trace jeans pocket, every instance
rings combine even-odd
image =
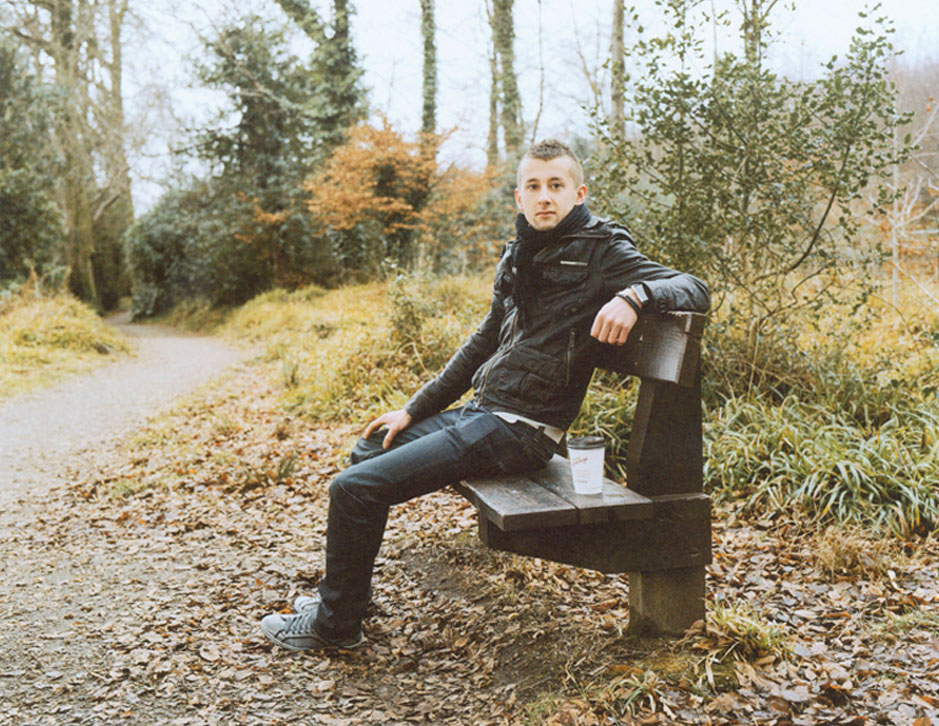
[[[489,412],[485,412],[459,427],[459,434],[468,466],[473,470],[471,476],[488,476],[518,473],[530,467],[526,451],[513,427]]]
[[[532,470],[544,467],[557,451],[558,445],[555,441],[539,430],[524,422],[519,422],[509,425],[518,438],[528,462],[527,468]]]
[[[531,458],[533,464],[533,468],[542,468],[550,461],[557,451],[558,444],[542,433],[538,433],[532,440],[525,442],[525,448]]]

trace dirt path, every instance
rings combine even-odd
[[[354,426],[315,426],[291,418],[280,405],[275,373],[268,365],[240,364],[154,421],[134,428],[156,406],[147,395],[118,415],[101,413],[94,431],[76,407],[113,399],[121,410],[131,406],[113,391],[114,378],[124,376],[128,399],[155,376],[147,365],[133,375],[131,362],[1,409],[9,442],[15,440],[17,488],[7,487],[0,522],[0,726],[164,726],[246,725],[377,726],[505,726],[534,692],[565,677],[564,663],[601,670],[624,651],[615,627],[600,626],[581,602],[583,598],[606,600],[623,595],[624,581],[595,574],[569,581],[569,568],[522,563],[484,551],[474,535],[472,508],[456,494],[443,492],[402,505],[393,512],[379,562],[374,609],[366,624],[367,647],[353,653],[295,654],[272,647],[261,635],[257,623],[266,612],[287,607],[298,592],[310,592],[321,574],[328,485]],[[218,364],[180,364],[175,375],[165,375],[164,401],[182,390],[179,378],[201,367],[204,379],[233,356],[215,343],[184,338],[159,342],[153,360],[194,358],[193,349],[216,351]],[[547,571],[555,585],[536,584],[528,568]],[[47,447],[53,428],[65,441],[61,447]],[[58,413],[51,415],[38,403],[44,398]],[[133,446],[116,441],[133,433]],[[65,437],[76,426],[82,434]]]
[[[173,401],[219,373],[225,366],[245,356],[216,339],[186,334],[166,327],[135,325],[120,316],[109,321],[136,342],[137,352],[133,358],[101,368],[87,375],[76,377],[54,387],[0,402],[0,509],[6,509],[28,492],[41,495],[44,487],[61,478],[67,470],[85,462],[106,442],[130,431]]]
[[[216,340],[161,327],[130,324],[125,318],[115,317],[109,321],[135,341],[136,355],[49,388],[0,402],[0,560],[3,576],[0,592],[0,724],[20,725],[53,723],[100,724],[112,722],[111,717],[88,710],[83,718],[76,715],[70,695],[76,688],[94,689],[96,673],[100,679],[105,647],[82,635],[83,623],[105,625],[134,601],[133,596],[122,602],[122,593],[136,592],[129,582],[140,569],[117,542],[104,543],[79,521],[66,524],[74,533],[73,547],[43,526],[63,507],[65,486],[117,456],[116,443],[150,418],[248,354]]]
[[[394,507],[377,565],[373,608],[365,623],[366,647],[354,653],[295,654],[270,646],[257,627],[263,614],[288,607],[297,592],[310,592],[322,574],[328,488],[357,427],[295,418],[283,404],[280,372],[274,363],[239,364],[150,423],[146,417],[239,357],[218,342],[130,327],[142,343],[139,358],[0,407],[0,497],[0,726],[409,726],[587,726],[641,724],[763,725],[864,724],[939,726],[939,589],[939,543],[934,540],[902,554],[868,541],[821,544],[833,551],[862,553],[869,565],[828,575],[818,565],[820,541],[787,520],[749,523],[735,507],[714,513],[715,560],[708,572],[709,599],[725,608],[712,629],[683,644],[623,637],[628,615],[627,579],[485,550],[476,537],[474,511],[460,496],[444,491]],[[730,653],[765,637],[786,642],[786,650],[738,662]]]

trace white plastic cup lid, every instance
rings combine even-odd
[[[595,449],[604,447],[604,439],[600,436],[587,436],[583,437],[577,437],[568,439],[567,446],[570,449],[576,449],[580,450],[589,449]]]

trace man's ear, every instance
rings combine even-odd
[[[514,195],[517,207],[520,212],[523,211],[523,207],[522,207],[520,190],[517,188],[514,189]]]
[[[587,194],[587,186],[583,184],[577,189],[576,204],[582,204],[586,200]]]

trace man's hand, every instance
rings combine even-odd
[[[405,409],[396,411],[388,412],[371,421],[367,426],[363,434],[364,438],[368,438],[372,432],[384,425],[388,430],[382,444],[383,449],[388,449],[396,435],[407,427],[411,422],[411,416]]]
[[[602,343],[614,344],[620,346],[626,342],[628,335],[638,318],[634,309],[625,301],[619,297],[615,296],[600,309],[593,323],[590,334]]]

